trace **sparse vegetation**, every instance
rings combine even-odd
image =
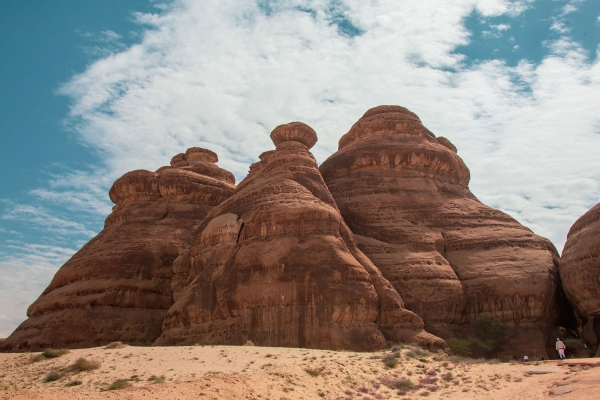
[[[120,341],[116,341],[110,343],[103,348],[108,349],[118,349],[126,347],[126,345]]]
[[[481,313],[471,325],[476,336],[464,339],[456,338],[452,338],[445,340],[454,354],[465,357],[490,359],[496,357],[499,350],[505,338],[505,332],[506,328],[504,322],[498,317],[490,313]]]
[[[78,380],[74,380],[69,382],[65,385],[68,387],[77,386],[82,384],[82,381]]]
[[[321,375],[321,374],[324,369],[324,367],[319,368],[313,369],[309,368],[305,369],[305,372],[314,377]]]
[[[244,345],[245,346],[254,346],[256,345],[252,342],[254,341],[249,340],[248,339]]]
[[[389,368],[396,368],[398,364],[398,358],[394,355],[397,353],[394,353],[387,355],[382,359],[383,363]]]
[[[127,388],[131,386],[128,379],[121,379],[117,380],[110,385],[107,390],[119,390]]]
[[[72,372],[82,372],[89,371],[97,369],[99,369],[101,364],[97,361],[89,361],[84,358],[79,358],[70,366],[66,368],[67,371]]]
[[[70,352],[66,349],[45,349],[43,352],[37,355],[32,357],[29,362],[38,362],[46,359],[50,359],[57,358]]]
[[[164,383],[165,379],[165,377],[163,376],[158,377],[154,375],[152,375],[149,379],[148,377],[148,381],[150,381],[154,384],[157,384]]]
[[[47,382],[51,382],[59,380],[61,377],[62,379],[62,374],[58,371],[51,371],[45,376],[44,381]]]
[[[66,349],[45,349],[42,353],[43,356],[48,359],[55,358],[57,358],[70,352]]]

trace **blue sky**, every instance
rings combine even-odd
[[[600,114],[597,110],[600,100],[600,2],[593,0],[445,0],[399,1],[320,0],[90,1],[6,1],[0,2],[0,160],[3,173],[0,180],[0,338],[9,334],[25,317],[25,309],[40,294],[61,264],[100,230],[111,206],[107,193],[113,181],[127,171],[140,168],[155,169],[168,163],[173,155],[193,146],[209,147],[219,154],[221,166],[232,171],[240,181],[261,152],[273,147],[267,135],[274,126],[296,119],[315,127],[320,139],[313,152],[320,162],[337,149],[337,141],[368,108],[381,104],[400,104],[416,112],[433,133],[450,138],[472,172],[471,190],[484,203],[504,210],[537,233],[550,238],[561,251],[568,229],[575,219],[600,200]]]

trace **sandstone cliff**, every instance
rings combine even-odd
[[[492,312],[514,328],[505,349],[506,355],[521,355],[532,349],[540,356],[549,357],[545,347],[552,344],[553,323],[556,317],[556,300],[558,277],[558,255],[552,244],[546,239],[536,235],[506,214],[482,204],[469,190],[469,171],[449,140],[436,136],[425,128],[415,114],[399,106],[380,106],[368,111],[339,141],[339,150],[321,165],[322,175],[358,245],[395,287],[404,300],[407,307],[423,318],[427,331],[442,337],[467,335],[463,328],[481,312]]]
[[[560,274],[564,290],[569,300],[583,321],[583,329],[582,336],[588,346],[597,351],[596,357],[600,357],[599,343],[600,339],[600,203],[592,208],[576,221],[569,231],[560,262]]]
[[[193,230],[212,208],[228,198],[235,190],[233,174],[214,165],[218,158],[212,151],[191,147],[186,153],[175,156],[170,167],[163,167],[155,172],[140,170],[129,172],[117,180],[110,190],[110,198],[116,205],[106,220],[104,229],[61,267],[46,290],[28,309],[28,317],[2,345],[5,350],[32,349],[51,347],[65,347],[69,348],[95,346],[118,340],[133,344],[150,344],[160,335],[162,323],[167,310],[173,303],[171,284],[173,260],[190,244]]]
[[[278,127],[270,134],[277,149],[263,153],[259,161],[251,166],[249,175],[238,186],[234,195],[210,212],[199,229],[200,233],[189,250],[184,250],[174,264],[177,281],[173,288],[176,301],[165,318],[163,332],[155,345],[184,344],[244,344],[248,339],[258,345],[361,350],[375,350],[385,347],[385,340],[417,342],[430,346],[444,346],[443,341],[423,331],[423,322],[418,316],[404,308],[401,297],[373,264],[357,248],[321,176],[316,162],[309,150],[317,141],[316,133],[304,123],[292,123]]]

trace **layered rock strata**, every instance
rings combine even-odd
[[[404,308],[401,297],[371,262],[358,248],[319,172],[317,164],[309,150],[317,140],[315,132],[304,123],[293,123],[277,127],[270,135],[277,149],[263,153],[259,161],[251,166],[249,175],[238,186],[234,195],[211,211],[200,226],[198,235],[190,249],[183,251],[174,264],[175,272],[186,285],[173,285],[176,301],[165,318],[163,332],[155,345],[192,344],[244,344],[248,339],[258,345],[361,350],[373,350],[385,347],[387,340],[415,342],[430,346],[444,346],[444,341],[423,331],[423,322],[418,316]]]
[[[600,339],[600,203],[592,208],[576,221],[569,231],[560,262],[560,274],[564,290],[569,300],[583,322],[582,336],[587,345],[596,352],[596,356],[600,357],[599,343]]]
[[[556,316],[556,298],[558,278],[558,253],[547,239],[536,235],[506,214],[482,204],[469,190],[470,172],[448,139],[437,137],[424,126],[416,115],[403,107],[381,106],[370,110],[339,140],[339,149],[320,166],[321,173],[360,249],[367,255],[402,296],[407,307],[423,318],[427,331],[442,337],[467,335],[463,328],[480,313],[492,312],[514,327],[505,350],[509,355],[531,353],[547,357],[547,346],[551,345],[552,324]]]
[[[194,229],[213,207],[221,203],[233,194],[235,179],[231,173],[216,166],[217,156],[211,150],[192,148],[174,157],[169,167],[163,167],[155,172],[140,170],[129,172],[117,180],[110,190],[110,198],[116,204],[105,222],[104,229],[62,266],[44,292],[28,309],[28,317],[2,345],[3,349],[16,350],[62,347],[70,348],[95,346],[115,341],[121,341],[132,344],[150,344],[160,335],[164,316],[173,303],[172,288],[173,262],[182,250],[190,245]]]

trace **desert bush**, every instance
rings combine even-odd
[[[398,363],[398,359],[394,354],[396,353],[392,353],[392,354],[385,356],[382,360],[385,365],[389,368],[393,368],[397,367]]]
[[[441,377],[444,381],[448,382],[453,380],[454,378],[452,373],[450,372],[448,372],[443,374],[442,373]]]
[[[309,368],[305,369],[305,373],[306,372],[310,375],[314,377],[316,377],[320,375],[324,369],[324,367],[320,367],[322,368],[315,369],[311,369]]]
[[[566,356],[577,357],[583,355],[581,354],[586,354],[592,357],[595,355],[590,353],[588,348],[585,344],[582,339],[578,338],[567,338],[563,340],[563,341],[566,346],[566,351],[565,349]]]
[[[148,381],[150,381],[154,384],[157,384],[162,383],[165,381],[165,377],[163,376],[158,377],[154,375],[152,375],[149,379],[148,377]]]
[[[77,386],[82,384],[82,381],[78,380],[74,380],[69,382],[65,385],[68,387]]]
[[[463,339],[457,338],[452,338],[445,340],[454,354],[465,357],[490,359],[496,357],[499,350],[505,339],[506,326],[500,318],[488,312],[478,315],[471,325],[476,336]]]
[[[99,369],[101,364],[97,361],[89,361],[84,358],[78,358],[71,366],[67,367],[67,370],[73,372],[80,372],[89,371],[97,369]]]
[[[425,350],[419,348],[415,348],[411,350],[406,354],[406,357],[411,358],[421,358],[426,357],[431,355],[431,353]]]
[[[118,349],[126,347],[126,345],[120,341],[116,341],[110,343],[103,348],[108,349]]]
[[[244,345],[245,346],[254,346],[256,345],[252,342],[254,341],[249,340],[248,339]]]
[[[58,371],[51,371],[45,376],[44,381],[47,382],[51,382],[59,380],[61,377],[62,379],[62,374]]]
[[[495,355],[497,348],[496,344],[491,341],[474,338],[461,339],[457,338],[451,338],[446,340],[448,345],[454,354],[464,357],[475,358],[490,358]]]
[[[128,379],[119,379],[111,384],[108,388],[108,390],[117,390],[124,389],[131,386]]]
[[[46,349],[42,352],[42,356],[48,359],[55,358],[57,358],[70,352],[66,349]]]

